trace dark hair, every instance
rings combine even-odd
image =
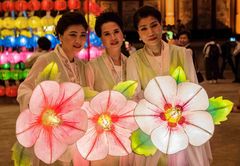
[[[117,13],[111,12],[103,12],[105,13],[101,13],[96,19],[95,27],[95,31],[98,37],[101,37],[101,32],[102,34],[101,28],[103,24],[109,22],[113,22],[117,24],[123,32],[123,23],[121,19],[118,15]]]
[[[38,43],[38,47],[42,49],[42,50],[46,50],[46,51],[50,50],[51,46],[51,43],[49,39],[45,37],[40,37],[37,42]]]
[[[82,25],[86,31],[88,29],[88,25],[86,21],[84,16],[81,13],[77,12],[67,12],[62,15],[62,16],[59,20],[55,29],[55,32],[57,36],[62,35],[63,35],[63,34],[69,26],[74,25]]]
[[[144,6],[140,8],[134,13],[133,19],[134,27],[137,31],[138,29],[138,24],[140,20],[140,19],[145,18],[149,16],[151,16],[155,18],[159,21],[160,24],[161,22],[161,18],[162,20],[161,14],[162,13],[155,8],[151,6]]]
[[[185,35],[189,38],[187,39],[191,39],[191,33],[189,31],[185,30],[182,31],[180,31],[177,35],[178,40],[181,35]]]

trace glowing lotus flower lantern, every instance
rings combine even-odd
[[[18,11],[26,11],[28,8],[28,3],[24,0],[20,0],[16,1],[14,5],[15,5],[15,10]]]
[[[189,144],[195,146],[199,146],[207,142],[212,137],[214,130],[214,122],[216,125],[216,122],[209,110],[209,100],[206,92],[200,85],[186,81],[186,76],[181,76],[181,74],[175,75],[176,71],[173,74],[174,78],[170,76],[161,76],[153,78],[148,84],[144,91],[144,99],[141,100],[136,107],[134,114],[138,125],[143,132],[143,134],[138,130],[134,132],[131,138],[132,140],[132,147],[137,154],[153,155],[157,149],[166,154],[173,154],[178,152],[187,148]],[[218,111],[218,115],[225,118],[225,112],[229,113],[231,109],[231,104],[228,102],[217,108],[215,104],[214,112]],[[145,141],[149,138],[148,142],[152,142],[153,145],[147,149],[141,148],[145,144],[141,142],[141,135],[144,135]],[[183,69],[176,69],[178,73],[182,73]],[[221,102],[224,103],[223,99]]]
[[[14,2],[9,0],[5,1],[2,3],[2,8],[4,12],[13,11],[14,9]]]
[[[6,64],[8,61],[8,56],[7,58],[8,54],[7,56],[5,51],[4,53],[1,53],[0,56],[0,64]]]
[[[21,61],[22,60],[21,56],[22,55],[16,52],[13,52],[9,54],[8,57],[8,62],[12,63],[10,64],[15,64]]]
[[[135,101],[128,100],[122,93],[115,91],[103,91],[95,96],[90,102],[85,102],[82,108],[87,112],[88,116],[88,129],[86,133],[82,138],[77,141],[77,147],[80,153],[85,159],[90,160],[97,160],[104,159],[107,155],[118,156],[123,156],[127,155],[132,152],[129,137],[132,131],[133,131],[137,128],[136,123],[133,117],[133,112],[136,105]]]
[[[28,19],[25,17],[18,17],[15,21],[15,26],[19,29],[23,29],[28,27]]]
[[[6,29],[11,29],[15,28],[15,22],[14,18],[10,17],[7,17],[3,19],[3,27],[8,28]]]
[[[41,9],[47,11],[53,10],[54,6],[54,2],[51,0],[43,0],[41,3]]]
[[[54,4],[54,9],[58,11],[61,11],[66,10],[67,6],[67,2],[64,0],[56,0]]]
[[[80,7],[80,1],[78,0],[68,0],[68,8],[71,10],[80,9],[81,5]]]
[[[82,137],[85,132],[87,125],[87,116],[85,112],[81,108],[84,98],[83,89],[77,84],[68,82],[60,84],[54,81],[43,81],[35,88],[32,94],[29,104],[29,109],[25,110],[21,112],[17,120],[16,125],[16,133],[19,143],[25,147],[30,147],[34,146],[34,151],[37,157],[43,161],[48,164],[55,162],[67,149],[68,145],[72,144]]]

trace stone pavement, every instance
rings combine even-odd
[[[220,125],[215,127],[215,132],[213,138],[210,139],[212,150],[214,160],[212,164],[214,166],[240,166],[240,160],[239,156],[240,152],[240,113],[231,113],[228,118],[228,121],[224,122]],[[12,166],[13,164],[11,160],[11,148],[13,144],[16,140],[15,135],[15,123],[19,112],[18,105],[14,102],[11,104],[5,102],[0,104],[0,166]],[[237,103],[239,99],[238,91],[240,90],[240,84],[232,83],[232,77],[228,71],[226,75],[227,79],[225,80],[219,80],[219,83],[215,84],[210,84],[206,82],[200,83],[207,91],[209,97],[216,96],[214,97],[222,96],[227,99],[229,99],[235,103]]]

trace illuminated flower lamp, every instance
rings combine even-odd
[[[14,2],[10,0],[6,0],[8,1],[4,1],[2,4],[2,9],[4,12],[13,11],[14,9]]]
[[[49,11],[53,10],[54,6],[54,2],[51,0],[43,0],[41,3],[41,9],[45,11]]]
[[[84,12],[87,13],[91,13],[98,16],[102,11],[101,10],[100,6],[95,2],[90,1],[89,3],[89,0],[86,0],[84,3]]]
[[[20,35],[20,36],[17,37],[17,46],[19,47],[23,47],[30,48],[29,38],[25,36]]]
[[[90,13],[89,14],[85,14],[85,18],[87,21],[90,28],[91,29],[93,30],[95,28],[96,16]]]
[[[41,19],[37,16],[32,16],[28,19],[28,23],[29,27],[34,28],[41,27],[42,26],[41,21]]]
[[[31,31],[24,29],[22,30],[21,30],[19,35],[24,36],[30,38],[32,36]]]
[[[24,69],[26,70],[22,71],[22,76],[24,80],[28,75],[30,71],[30,69]]]
[[[56,44],[57,44],[56,37],[54,35],[50,34],[46,34],[45,37],[48,38],[51,43],[51,47],[52,49],[55,48]]]
[[[10,36],[14,36],[14,31],[9,29],[2,29],[1,32],[1,36],[3,37]]]
[[[4,46],[9,48],[10,46],[12,48],[16,46],[16,41],[15,37],[11,36],[6,36],[3,41],[4,42]]]
[[[11,52],[8,56],[8,62],[12,63],[10,64],[15,64],[21,61],[21,57],[20,54],[14,51],[15,52]]]
[[[3,96],[5,96],[5,91],[6,91],[4,86],[1,86],[0,84],[0,94],[1,98]],[[1,79],[1,74],[0,76],[0,81]]]
[[[16,80],[14,81],[18,80],[21,80],[21,72],[22,74],[21,70],[12,70],[14,71],[10,71],[11,75],[11,79]]]
[[[5,17],[3,20],[3,27],[8,28],[6,29],[11,29],[15,28],[15,19],[11,17]]]
[[[28,27],[28,19],[25,17],[17,17],[16,21],[15,19],[15,24],[16,28],[20,29],[24,29]]]
[[[16,97],[17,95],[17,93],[18,87],[15,85],[11,86],[7,86],[6,89],[6,96],[11,97]]]
[[[26,11],[28,8],[28,3],[24,0],[17,0],[15,3],[15,10],[19,12],[22,11]]]
[[[17,139],[22,146],[27,147],[32,147],[33,145],[35,155],[41,160],[46,163],[50,164],[54,162],[67,150],[68,146],[74,143],[83,136],[86,131],[87,127],[87,116],[86,112],[81,109],[84,99],[84,94],[83,89],[77,84],[69,82],[60,84],[55,81],[43,81],[34,89],[29,103],[29,109],[25,110],[20,110],[22,111],[18,117],[16,123],[16,135]]]
[[[89,60],[94,59],[97,57],[99,57],[102,53],[102,49],[100,49],[92,46],[89,48],[85,48],[81,50],[78,54],[78,58],[81,59]],[[90,49],[89,51],[87,50]]]
[[[32,35],[32,37],[28,40],[30,41],[30,45],[34,48],[37,48],[38,47],[38,43],[37,43],[39,38],[40,37],[36,35]]]
[[[36,11],[40,10],[41,6],[41,3],[37,0],[30,0],[28,3],[28,10],[32,11]]]
[[[54,4],[54,9],[58,11],[61,11],[66,10],[67,6],[67,2],[64,0],[56,0]]]
[[[68,0],[68,7],[71,11],[72,10],[80,9],[81,5],[79,0]]]
[[[21,50],[23,50],[19,53],[21,58],[21,62],[26,62],[26,58],[27,60],[33,53],[34,52],[30,52],[25,48],[27,47],[22,47]]]
[[[54,25],[54,18],[49,14],[51,13],[47,13],[47,15],[41,18],[41,23],[43,27],[52,26]]]
[[[88,129],[86,133],[82,138],[77,141],[77,146],[78,150],[83,157],[88,160],[99,160],[104,159],[107,155],[116,156],[123,156],[127,155],[132,152],[129,137],[132,131],[134,131],[137,127],[136,123],[133,116],[133,112],[136,105],[135,101],[128,100],[124,95],[119,92],[115,91],[103,91],[95,96],[90,102],[85,102],[82,108],[84,110],[88,113]]]
[[[25,70],[26,67],[24,62],[20,61],[18,64],[19,66],[20,71],[21,70]],[[15,70],[15,65],[14,68]]]

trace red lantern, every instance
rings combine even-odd
[[[47,11],[49,11],[53,9],[54,7],[54,2],[51,0],[43,0],[41,4],[41,9]]]
[[[60,11],[66,10],[67,6],[67,4],[65,0],[56,0],[55,3],[55,10]]]
[[[95,15],[99,15],[101,13],[101,9],[98,4],[94,2],[90,2],[87,0],[84,2],[84,12],[87,13],[93,13]]]
[[[68,0],[68,8],[71,10],[80,9],[81,5],[80,7],[80,1],[78,0]]]
[[[6,89],[5,93],[6,91],[6,96],[11,97],[16,97],[17,95],[17,93],[18,87],[15,85],[11,86],[7,86]]]
[[[41,6],[41,3],[37,0],[30,0],[28,3],[28,9],[31,11],[36,11],[40,10]]]
[[[2,7],[3,11],[8,12],[9,11],[13,11],[14,9],[14,2],[7,0],[9,1],[5,1],[2,3]]]
[[[4,86],[0,86],[0,96],[4,96],[5,94],[5,87]]]
[[[2,11],[2,3],[0,1],[0,11]]]
[[[15,2],[15,10],[18,11],[26,11],[28,8],[28,3],[24,0],[19,0]]]

